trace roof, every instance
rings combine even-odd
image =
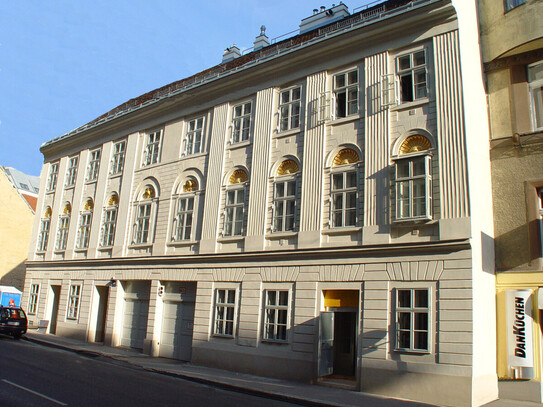
[[[13,168],[0,166],[13,186],[35,214],[37,203],[37,199],[39,190],[40,180],[39,176],[32,176],[24,173]]]
[[[251,66],[256,63],[274,58],[293,48],[310,43],[319,38],[325,37],[367,24],[375,22],[401,11],[441,0],[390,0],[382,2],[378,0],[364,7],[359,11],[337,21],[305,33],[296,35],[243,55],[230,61],[222,63],[202,71],[196,74],[161,87],[129,100],[86,124],[67,133],[42,144],[42,148],[100,125],[111,120],[169,97],[175,96],[189,89],[220,78],[226,75]]]

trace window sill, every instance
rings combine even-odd
[[[233,150],[240,148],[243,148],[249,146],[251,143],[251,139],[249,138],[250,139],[239,142],[233,142],[235,143],[229,142],[228,144],[226,149]]]
[[[198,152],[200,153],[188,154],[182,154],[180,158],[181,160],[188,159],[196,158],[201,157],[206,155],[206,153],[202,152]]]
[[[394,349],[394,352],[402,354],[421,355],[430,355],[431,353],[430,351],[426,350],[420,350],[400,349]]]
[[[54,194],[55,193],[55,189],[50,189],[52,190],[46,190],[45,193],[46,195],[50,194]]]
[[[118,178],[122,176],[122,172],[118,172],[120,173],[109,174],[109,178],[112,179]]]
[[[153,244],[151,243],[137,243],[139,244],[133,243],[128,246],[129,249],[146,249],[151,248]]]
[[[56,249],[52,252],[56,255],[60,255],[63,254],[61,255],[65,254],[66,249],[58,250],[60,249]]]
[[[390,108],[390,111],[401,111],[410,109],[424,105],[429,103],[429,97],[425,97],[414,101],[408,102],[404,102]]]
[[[75,188],[75,184],[71,184],[73,185],[67,185],[63,188],[66,190],[71,190]]]
[[[393,226],[397,226],[397,227],[414,225],[421,224],[432,224],[437,223],[437,220],[434,220],[430,217],[422,217],[418,218],[414,218],[396,219],[392,222]]]
[[[302,132],[302,129],[300,128],[295,128],[297,129],[293,129],[282,131],[276,131],[275,135],[273,136],[276,138],[280,138],[289,136],[297,134]]]
[[[265,235],[266,239],[281,239],[290,237],[294,237],[298,235],[297,231],[279,231],[275,232],[271,232]]]
[[[78,253],[87,252],[88,250],[88,248],[76,248],[75,247],[74,252]]]
[[[331,120],[327,123],[331,126],[339,125],[342,124],[359,120],[364,118],[364,116],[358,113],[356,114],[355,114],[344,117]]]
[[[166,245],[170,247],[174,247],[191,246],[196,244],[199,242],[192,240],[183,240],[179,241],[172,241],[167,243]]]
[[[325,229],[321,231],[322,234],[327,235],[336,235],[353,233],[358,232],[362,230],[362,227],[356,226],[350,226],[346,227],[338,227]]]
[[[99,251],[105,251],[112,250],[113,246],[113,245],[109,246],[100,246],[96,249]]]
[[[90,180],[85,180],[85,185],[93,184],[97,183],[97,179],[94,179]]]
[[[216,240],[219,242],[231,242],[240,241],[244,240],[246,236],[244,235],[238,235],[234,236],[226,236],[220,237]]]
[[[261,339],[262,344],[263,343],[270,344],[287,345],[289,344],[289,341],[287,340],[283,340],[265,339]]]
[[[232,335],[218,334],[213,334],[212,337],[215,338],[225,339],[229,339],[231,340],[236,338]]]

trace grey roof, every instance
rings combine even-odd
[[[1,167],[4,171],[12,183],[16,188],[22,192],[29,192],[35,194],[39,193],[40,178],[37,176],[28,175],[22,172],[10,167]]]

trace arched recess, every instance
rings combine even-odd
[[[174,184],[172,191],[173,196],[179,195],[184,193],[201,191],[203,188],[203,176],[201,172],[197,169],[190,168],[184,171],[179,175]]]
[[[435,149],[437,146],[435,138],[427,131],[423,129],[412,129],[406,132],[393,143],[391,152],[393,157],[406,154]]]
[[[330,151],[326,159],[326,167],[332,167],[340,165],[353,164],[360,161],[363,157],[362,152],[358,146],[354,144],[344,144],[337,147]]]
[[[233,185],[248,182],[249,176],[247,169],[243,167],[239,166],[234,168],[230,171],[226,173],[223,182],[224,185]]]
[[[274,177],[295,174],[301,172],[301,164],[299,160],[293,156],[289,155],[282,157],[274,163],[271,167],[269,176],[272,178]]]
[[[160,190],[159,183],[154,178],[150,177],[142,181],[136,191],[136,201],[159,198],[160,194]]]

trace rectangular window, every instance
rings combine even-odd
[[[334,80],[333,87],[334,85],[335,105],[336,106],[335,113],[335,118],[339,118],[358,113],[358,70],[353,70],[348,72],[334,75]]]
[[[66,249],[68,234],[70,220],[70,216],[64,213],[59,219],[59,223],[57,235],[56,248],[57,251],[62,251]]]
[[[543,129],[543,62],[539,62],[528,67],[528,76],[531,99],[532,121],[534,130],[538,130]]]
[[[159,162],[160,148],[161,139],[162,131],[157,131],[152,133],[148,134],[147,141],[144,152],[143,165],[146,166],[158,163]]]
[[[137,212],[135,225],[134,244],[143,244],[148,242],[149,238],[150,227],[151,207],[151,203],[145,203],[137,206],[136,210]]]
[[[199,118],[188,121],[188,128],[187,133],[185,139],[185,155],[197,154],[201,152],[201,149],[204,117]]]
[[[190,240],[191,238],[193,216],[194,206],[194,197],[182,197],[178,198],[177,205],[177,213],[175,218],[174,235],[174,240],[177,241]]]
[[[339,173],[333,173],[331,177],[331,227],[337,227],[356,226],[357,220],[357,171],[346,171]]]
[[[124,164],[125,156],[126,142],[124,141],[113,144],[113,150],[111,163],[110,174],[114,175],[122,173]]]
[[[232,136],[231,143],[238,143],[249,139],[251,123],[252,102],[248,102],[243,104],[238,105],[233,108]]]
[[[430,350],[430,293],[428,289],[396,289],[396,350],[402,351],[427,352]]]
[[[36,315],[37,311],[40,284],[32,284],[30,288],[28,307],[27,311],[29,315]]]
[[[225,218],[223,236],[239,236],[243,234],[244,209],[245,205],[245,188],[229,190],[226,193]]]
[[[264,316],[263,339],[269,341],[287,341],[287,334],[289,326],[289,290],[265,290],[264,307]]]
[[[538,197],[539,209],[538,207],[539,213],[539,227],[540,249],[540,254],[543,258],[543,188],[539,188],[537,191]]]
[[[431,196],[430,155],[425,155],[411,158],[407,158],[396,161],[396,217],[398,220],[416,218],[430,218]]]
[[[77,246],[78,249],[83,249],[88,248],[90,234],[90,230],[92,214],[91,212],[85,212],[81,213],[78,233]]]
[[[109,207],[104,210],[104,216],[103,221],[102,230],[101,247],[109,247],[113,246],[115,234],[116,219],[117,213],[117,206],[112,206],[114,207]]]
[[[504,0],[504,4],[505,12],[509,11],[525,3],[525,0]]]
[[[70,287],[68,301],[67,319],[71,319],[76,320],[78,317],[80,302],[81,285],[71,285]]]
[[[52,163],[50,167],[49,172],[48,178],[47,180],[46,191],[51,191],[55,189],[56,187],[57,180],[58,176],[58,172],[59,166],[58,162],[56,163]]]
[[[428,96],[427,83],[426,53],[424,49],[418,51],[396,57],[396,72],[398,76],[400,85],[400,99],[402,103],[414,101]]]
[[[98,175],[100,160],[101,151],[98,149],[90,152],[89,156],[89,160],[87,168],[86,180],[89,181],[93,181],[97,179]]]
[[[299,128],[300,124],[301,96],[301,87],[294,87],[280,92],[279,113],[279,131],[286,131],[292,129]]]
[[[296,193],[296,180],[288,180],[286,181],[279,181],[274,184],[273,218],[272,232],[289,231],[293,231],[295,226]]]
[[[78,161],[78,157],[77,156],[69,159],[68,167],[67,170],[65,186],[67,187],[71,187],[75,185],[76,178],[77,172]]]
[[[38,242],[37,251],[42,252],[46,251],[47,250],[47,246],[49,234],[50,226],[50,218],[45,218],[41,220],[39,236],[38,237]]]
[[[214,334],[216,335],[232,337],[234,336],[236,293],[236,289],[217,289],[215,292],[215,317]]]

